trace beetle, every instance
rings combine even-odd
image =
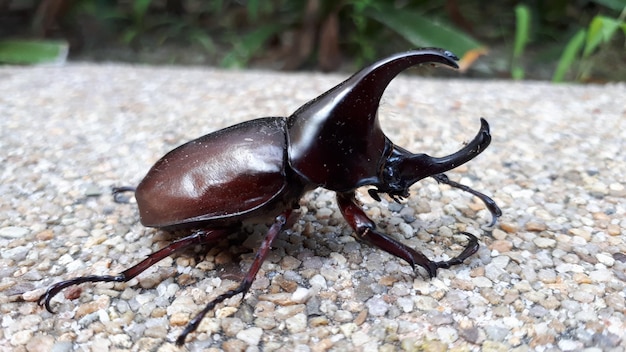
[[[476,136],[456,153],[442,157],[432,157],[423,153],[415,154],[393,144],[381,130],[377,112],[382,94],[392,79],[405,69],[423,63],[438,63],[456,68],[458,58],[451,52],[435,48],[423,48],[396,54],[367,66],[340,84],[305,104],[288,117],[263,117],[238,124],[206,135],[175,148],[156,162],[136,188],[119,188],[115,193],[134,189],[141,222],[145,226],[167,230],[192,229],[191,234],[175,241],[155,252],[134,266],[116,275],[78,277],[54,284],[39,298],[38,303],[51,312],[50,300],[64,288],[87,282],[127,282],[163,258],[194,245],[214,243],[235,231],[245,222],[267,219],[271,222],[251,265],[239,286],[216,297],[189,322],[175,342],[181,346],[188,335],[196,329],[205,315],[219,303],[240,293],[246,294],[277,236],[284,228],[294,209],[298,209],[300,198],[308,191],[321,187],[335,192],[339,209],[359,240],[377,247],[408,262],[413,268],[422,267],[432,279],[438,270],[459,264],[476,252],[479,246],[476,236],[465,232],[469,242],[460,254],[447,261],[432,261],[420,252],[377,230],[375,222],[367,216],[355,198],[355,189],[370,185],[369,195],[379,202],[383,193],[397,201],[409,196],[409,187],[421,179],[432,177],[439,182],[469,192],[483,201],[492,216],[491,227],[502,213],[495,202],[484,194],[451,180],[443,173],[469,161],[485,150],[492,139],[487,121],[481,118],[481,126]]]

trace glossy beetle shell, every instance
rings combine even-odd
[[[270,117],[249,121],[214,132],[182,145],[168,153],[153,166],[137,188],[136,195],[142,224],[151,227],[187,227],[210,221],[225,224],[238,221],[241,217],[253,216],[254,211],[279,198],[286,187],[293,187],[286,175],[286,143],[284,118],[274,118]]]

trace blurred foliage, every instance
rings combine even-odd
[[[524,78],[524,70],[521,64],[523,53],[530,38],[530,25],[531,19],[529,7],[523,4],[520,4],[515,7],[516,24],[516,28],[514,46],[512,55],[511,70],[512,79],[519,80]]]
[[[579,61],[576,77],[577,81],[588,81],[592,79],[591,73],[594,65],[594,59],[593,55],[600,47],[609,45],[614,38],[618,29],[621,29],[626,38],[626,23],[624,20],[626,16],[626,6],[618,18],[614,18],[598,15],[593,18],[587,29],[580,29],[567,44],[559,62],[553,77],[553,82],[562,82],[567,71],[574,65],[575,61]]]
[[[606,60],[613,67],[624,63],[623,35],[626,0],[505,0],[497,2],[446,0],[195,0],[0,0],[0,37],[37,40],[46,39],[64,40],[69,47],[71,57],[111,58],[112,53],[126,52],[121,60],[152,62],[149,58],[167,47],[167,58],[160,62],[210,64],[228,67],[248,67],[252,65],[290,70],[303,69],[337,70],[345,59],[357,66],[393,52],[414,47],[434,46],[447,48],[461,57],[461,67],[469,76],[528,78],[553,78],[557,81],[575,79],[585,81],[616,78],[614,69],[605,70]]]

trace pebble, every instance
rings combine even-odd
[[[386,313],[389,309],[389,304],[379,296],[375,296],[370,299],[366,302],[366,306],[368,310],[368,313],[373,316],[382,316],[386,314]]]
[[[538,237],[533,240],[533,241],[535,245],[539,248],[553,248],[556,244],[556,240],[550,238]]]
[[[12,239],[21,238],[27,235],[30,231],[26,228],[14,226],[10,226],[6,227],[0,228],[0,237]]]
[[[607,266],[607,267],[611,267],[614,265],[615,261],[615,260],[611,255],[603,253],[599,253],[595,255],[595,256],[599,262]]]
[[[252,327],[247,329],[239,331],[236,335],[237,339],[241,340],[247,343],[248,345],[255,346],[259,345],[263,331],[260,327]]]
[[[507,240],[496,240],[495,242],[494,240],[490,246],[490,250],[498,252],[496,253],[506,253],[511,251],[513,247],[513,243],[511,241]]]
[[[306,314],[302,313],[299,313],[285,320],[285,323],[288,331],[292,334],[303,332],[307,327],[307,318]]]
[[[538,232],[545,231],[547,228],[546,224],[537,222],[531,222],[533,221],[526,223],[525,229],[528,231],[534,232]]]

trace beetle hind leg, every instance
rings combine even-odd
[[[116,275],[104,275],[100,276],[94,275],[78,277],[59,282],[49,287],[45,293],[38,299],[38,304],[45,307],[49,312],[54,313],[50,305],[51,299],[65,288],[76,285],[88,282],[127,282],[141,273],[159,261],[169,256],[174,253],[193,245],[210,243],[220,239],[230,231],[224,229],[216,229],[212,230],[199,230],[188,236],[173,242],[167,246],[151,254],[146,258],[132,267]]]
[[[460,264],[478,250],[478,241],[475,236],[468,233],[463,233],[468,237],[469,241],[462,253],[455,257],[449,260],[436,262],[429,259],[423,254],[415,250],[387,235],[377,231],[375,223],[369,219],[362,209],[357,205],[354,192],[337,194],[337,202],[344,217],[357,234],[358,239],[362,240],[406,261],[415,269],[416,265],[423,267],[431,278],[435,277],[439,268],[448,268],[454,265]]]

